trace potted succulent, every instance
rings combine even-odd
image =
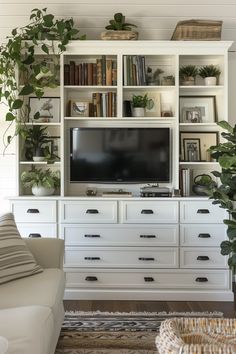
[[[218,80],[221,73],[221,71],[218,66],[212,65],[205,65],[207,66],[202,66],[199,70],[199,74],[203,79],[204,77],[205,85],[208,86],[213,85],[217,85]]]
[[[59,171],[55,171],[55,172],[49,169],[44,170],[35,168],[35,166],[33,166],[31,170],[22,172],[21,177],[22,185],[26,188],[32,188],[32,194],[36,196],[44,196],[51,195],[54,193],[55,189],[59,187],[60,185],[60,178]]]
[[[114,14],[114,19],[110,20],[108,25],[105,27],[107,31],[101,33],[101,39],[106,40],[137,40],[138,38],[138,32],[134,31],[132,31],[132,27],[137,27],[136,25],[128,23],[125,22],[125,16],[121,13],[118,13]]]
[[[148,98],[148,96],[146,93],[143,97],[143,95],[133,95],[132,100],[132,112],[133,116],[138,117],[144,117],[145,109],[145,108],[152,109],[154,105],[154,101],[152,99]]]
[[[199,174],[201,175],[197,175],[194,179],[194,182],[192,187],[192,191],[197,195],[204,196],[209,195],[209,192],[212,188],[217,186],[216,182],[214,181],[213,180],[211,176],[207,174]]]
[[[180,67],[179,73],[181,84],[181,85],[190,86],[195,84],[195,79],[198,74],[198,68],[194,65],[185,65]]]

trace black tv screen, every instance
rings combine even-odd
[[[70,128],[70,182],[77,182],[110,183],[136,183],[159,182],[170,182],[170,128]]]

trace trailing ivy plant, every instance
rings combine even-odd
[[[25,27],[12,29],[11,36],[7,37],[7,43],[0,46],[0,102],[6,105],[9,108],[4,119],[10,123],[4,136],[4,143],[5,147],[11,142],[15,135],[20,134],[21,130],[21,126],[27,119],[29,115],[30,109],[28,102],[28,95],[34,95],[39,98],[43,96],[46,87],[53,88],[57,87],[59,83],[58,77],[60,68],[59,55],[66,50],[66,47],[70,40],[75,39],[85,39],[85,36],[78,37],[79,30],[75,28],[73,19],[55,19],[54,15],[47,13],[47,8],[41,9],[32,9],[30,17],[30,22]],[[17,122],[15,132],[13,136],[6,136],[9,128],[13,122]],[[40,57],[35,55],[39,48],[44,55]],[[35,112],[34,119],[39,118],[39,112]]]
[[[217,160],[221,168],[221,171],[212,171],[213,175],[219,178],[221,183],[218,187],[213,188],[210,193],[210,198],[214,199],[213,204],[218,204],[222,208],[227,210],[229,218],[222,221],[227,225],[227,232],[228,240],[222,242],[220,246],[221,248],[221,254],[229,256],[228,260],[228,264],[233,273],[236,274],[236,124],[233,128],[227,121],[222,121],[217,124],[227,131],[221,133],[222,137],[227,141],[214,146],[211,146],[209,150],[211,152],[211,156]]]

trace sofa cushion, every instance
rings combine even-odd
[[[36,262],[32,254],[27,247],[24,241],[21,237],[17,229],[15,222],[14,217],[12,213],[8,213],[0,216],[0,284],[4,283],[20,278],[26,277],[44,271]]]
[[[25,307],[22,307],[0,310],[0,335],[4,336],[8,341],[8,347],[7,354],[50,354],[51,341],[51,337],[53,333],[54,324],[52,312],[49,308],[41,306],[29,306]]]
[[[64,288],[65,284],[64,273],[62,270],[58,269],[50,268],[52,269],[45,269],[44,272],[37,274],[32,277],[28,277],[3,284],[0,287],[0,309],[23,306],[33,305],[37,305],[50,307],[54,314],[57,314],[58,307],[62,300],[64,293]]]

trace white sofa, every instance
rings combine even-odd
[[[7,354],[54,354],[64,316],[63,299],[65,284],[64,273],[62,269],[64,248],[63,240],[48,238],[40,239],[25,239],[27,245],[33,254],[36,260],[44,269],[42,273],[19,279],[0,285],[0,336],[5,337],[8,341],[8,347]]]

